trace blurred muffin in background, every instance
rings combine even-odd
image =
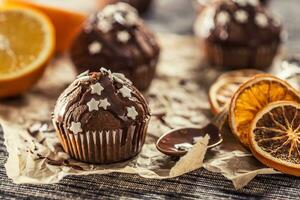
[[[258,0],[217,0],[211,2],[199,15],[194,27],[196,36],[199,38],[200,44],[204,49],[207,61],[211,64],[216,66],[220,66],[226,69],[253,68],[264,70],[271,66],[272,62],[278,51],[281,41],[282,26],[279,20],[273,16],[260,4]]]
[[[132,6],[137,9],[140,14],[144,13],[149,8],[151,4],[152,0],[100,0],[101,3],[103,7],[109,4],[113,4],[118,2],[122,2],[130,4]]]
[[[74,42],[71,48],[71,58],[76,67],[78,73],[88,70],[93,71],[97,71],[100,66],[107,67],[112,71],[122,73],[133,82],[133,83],[138,89],[143,90],[148,88],[155,74],[156,69],[156,65],[158,61],[160,49],[155,37],[148,29],[144,23],[139,17],[137,11],[132,7],[125,3],[119,3],[106,6],[103,10],[90,17],[83,29]]]

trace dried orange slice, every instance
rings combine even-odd
[[[0,98],[17,95],[29,89],[41,76],[48,62],[53,54],[55,43],[55,35],[53,26],[47,16],[39,12],[28,8],[16,7],[11,7],[9,8],[1,8],[0,11],[0,84]]]
[[[218,79],[214,82],[210,88],[209,93],[209,100],[211,105],[211,109],[214,114],[217,114],[224,110],[227,106],[228,108],[231,98],[240,85],[248,80],[253,76],[260,73],[264,73],[263,72],[256,70],[248,70],[244,69],[246,70],[238,70],[232,71],[225,73],[218,77]]]
[[[229,124],[232,131],[246,147],[249,147],[248,142],[248,135],[251,123],[257,113],[268,104],[272,102],[283,100],[291,101],[300,102],[300,97],[298,92],[286,82],[282,80],[271,75],[265,74],[260,74],[255,76],[246,82],[236,91],[231,100],[229,111]]]
[[[270,167],[285,173],[293,175],[300,176],[300,104],[294,102],[278,101],[280,102],[275,102],[268,105],[258,113],[252,122],[249,134],[249,138],[250,148],[254,156],[261,162]]]

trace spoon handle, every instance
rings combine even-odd
[[[212,119],[211,123],[212,123],[220,129],[221,129],[224,124],[225,120],[226,121],[228,114],[228,109],[224,109],[223,111],[218,114]]]

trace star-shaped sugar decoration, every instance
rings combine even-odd
[[[78,133],[82,132],[81,123],[79,122],[73,122],[72,121],[71,126],[69,129],[75,134],[79,134]]]
[[[89,111],[90,112],[94,110],[98,111],[96,110],[98,110],[99,103],[101,103],[93,98],[87,103],[87,104]]]
[[[107,110],[107,107],[111,105],[108,101],[106,97],[105,99],[100,100],[99,108],[100,107],[101,107],[105,110]]]
[[[127,107],[127,116],[132,119],[135,120],[138,115],[138,113],[135,108],[134,106],[130,106],[132,107]]]
[[[261,27],[263,28],[267,26],[268,24],[268,19],[265,14],[261,13],[257,13],[259,14],[256,14],[255,19],[256,24]]]
[[[131,36],[130,35],[127,31],[120,31],[117,33],[117,37],[118,41],[125,43],[129,41],[127,40],[129,40]]]
[[[102,49],[102,45],[97,41],[95,41],[91,43],[88,47],[89,53],[93,55],[99,53],[100,53],[101,49]]]
[[[230,21],[230,17],[229,13],[225,11],[221,11],[220,14],[219,12],[216,18],[216,23],[220,25],[224,25],[228,23]]]
[[[128,25],[132,25],[136,24],[138,20],[138,16],[136,12],[134,11],[130,11],[132,12],[128,12],[126,16],[127,23]]]
[[[253,6],[257,6],[259,4],[259,0],[248,0],[248,3]]]
[[[109,32],[112,28],[112,24],[108,21],[104,19],[100,19],[98,22],[97,26],[101,31],[105,33]]]
[[[91,94],[96,94],[101,95],[101,93],[104,89],[101,85],[100,83],[95,83],[97,84],[94,84],[90,86],[91,88]]]
[[[131,97],[131,91],[128,87],[127,88],[124,84],[120,90],[119,88],[119,92],[123,95],[122,96],[126,98],[127,96],[127,98]]]
[[[246,6],[248,2],[246,1],[248,0],[234,0],[238,5],[242,6]]]
[[[242,10],[237,10],[234,15],[235,19],[240,23],[245,23],[248,19],[248,15],[246,11]]]

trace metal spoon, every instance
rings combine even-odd
[[[223,140],[220,130],[226,119],[227,115],[227,110],[217,115],[214,119],[212,119],[210,123],[203,127],[202,128],[190,127],[174,129],[166,133],[159,138],[156,144],[156,148],[161,152],[167,155],[172,156],[181,156],[185,155],[190,148],[195,144],[200,137],[204,137],[207,133],[210,137],[208,148],[212,148],[220,144]]]

